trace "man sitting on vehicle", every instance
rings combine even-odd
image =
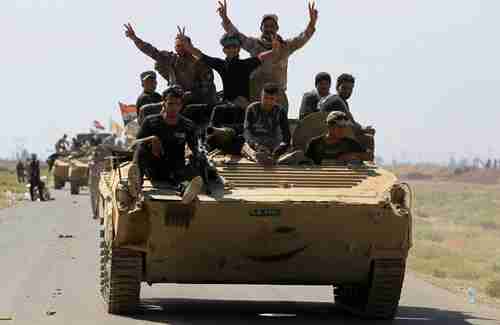
[[[138,175],[133,175],[136,171],[135,166],[131,168],[132,175],[129,175],[129,183],[133,189],[133,196],[139,197],[144,175],[153,181],[165,181],[179,187],[180,192],[183,193],[183,203],[191,203],[201,191],[203,180],[200,176],[192,178],[195,173],[204,171],[194,171],[193,164],[186,166],[185,159],[185,146],[188,145],[192,153],[192,164],[201,161],[208,163],[206,156],[200,151],[198,130],[193,122],[181,115],[180,112],[183,107],[183,90],[177,86],[171,86],[163,94],[163,108],[160,114],[150,116],[145,119],[137,135],[137,140],[143,140],[135,150],[134,161],[138,168]],[[215,168],[210,168],[209,172],[211,177],[217,176]],[[183,182],[192,179],[188,186]]]
[[[318,104],[318,110],[324,112],[340,111],[345,113],[347,117],[352,123],[352,127],[355,133],[359,135],[366,133],[374,135],[376,130],[371,126],[364,127],[355,120],[350,110],[348,100],[351,96],[355,85],[355,80],[353,76],[344,72],[337,79],[336,86],[337,94],[332,94],[322,98]]]
[[[146,106],[146,105],[159,103],[163,100],[160,94],[156,92],[157,84],[156,73],[153,71],[146,71],[141,73],[140,77],[141,81],[141,85],[143,89],[143,91],[136,101],[136,106],[138,114],[139,121],[143,121],[142,111],[142,107]]]
[[[63,154],[67,153],[69,145],[68,141],[67,140],[67,134],[64,134],[62,138],[57,141],[55,145],[55,149],[56,153],[60,153]]]
[[[319,72],[315,77],[315,89],[311,91],[304,94],[302,99],[299,114],[299,119],[303,119],[310,114],[314,113],[319,111],[318,104],[322,98],[324,98],[330,94],[331,82],[331,75],[325,72]]]
[[[328,114],[326,121],[328,126],[328,130],[326,134],[311,139],[306,148],[305,156],[311,159],[316,164],[320,165],[324,159],[328,159],[344,161],[360,160],[363,161],[370,159],[370,154],[356,141],[346,136],[349,128],[352,128],[353,124],[344,112],[335,111]]]
[[[243,154],[248,158],[257,162],[268,163],[277,159],[286,152],[290,145],[291,137],[288,121],[286,113],[277,103],[280,89],[277,84],[269,83],[265,85],[261,95],[261,101],[253,103],[248,107],[245,119],[244,128],[244,135],[246,142],[243,148]]]

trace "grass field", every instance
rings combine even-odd
[[[414,231],[414,246],[410,252],[409,267],[434,283],[465,295],[467,288],[472,287],[479,291],[479,300],[500,305],[500,185],[486,185],[466,183],[434,181],[416,181],[412,182],[416,195],[416,199],[414,211],[415,224]]]
[[[26,184],[18,184],[17,179],[16,173],[13,169],[5,167],[0,166],[0,208],[4,208],[9,206],[9,203],[6,194],[9,191],[16,194],[20,199],[23,194],[27,191]],[[46,168],[41,170],[43,176],[47,176],[48,172]]]

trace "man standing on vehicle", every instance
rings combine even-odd
[[[273,50],[263,52],[252,58],[240,59],[241,41],[239,34],[224,34],[220,41],[224,53],[226,57],[224,59],[208,56],[198,49],[194,47],[184,35],[184,30],[179,29],[179,33],[178,37],[182,42],[184,49],[219,73],[222,80],[224,93],[224,100],[226,104],[215,107],[211,119],[211,126],[223,130],[222,138],[230,138],[229,142],[237,142],[236,148],[240,149],[243,144],[244,140],[242,136],[245,113],[249,103],[250,96],[249,92],[250,88],[250,76],[264,61],[272,59]],[[278,46],[276,39],[273,45]],[[221,116],[224,121],[221,123]],[[216,149],[223,149],[221,146]],[[229,126],[225,128],[220,128],[224,126]],[[230,119],[230,125],[227,124]]]
[[[309,92],[306,92],[303,97],[301,103],[299,115],[299,119],[304,119],[308,115],[319,111],[317,106],[321,99],[329,95],[331,86],[331,75],[325,72],[321,72],[316,75],[315,80],[315,89]]]
[[[67,134],[64,134],[62,138],[57,141],[55,145],[55,149],[56,153],[60,153],[64,154],[67,153],[69,145],[68,141],[67,140]]]
[[[256,57],[262,53],[272,49],[273,41],[276,38],[279,42],[279,51],[276,51],[273,59],[266,62],[252,75],[250,96],[251,102],[260,100],[260,98],[264,84],[269,83],[277,83],[280,88],[278,104],[288,113],[288,101],[286,93],[287,85],[287,78],[288,60],[291,55],[305,45],[312,37],[316,29],[316,24],[318,17],[318,12],[315,7],[315,3],[309,3],[309,23],[305,31],[298,36],[290,39],[284,40],[278,33],[279,27],[277,15],[273,14],[264,15],[261,21],[260,29],[262,33],[259,38],[249,37],[241,33],[235,26],[228,16],[226,0],[223,2],[219,1],[219,6],[217,10],[222,20],[222,24],[225,31],[229,33],[238,33],[242,41],[242,48],[248,52],[252,57]]]
[[[177,37],[175,41],[175,52],[165,51],[161,51],[152,45],[144,41],[137,36],[131,24],[124,25],[126,36],[132,40],[140,51],[151,58],[155,61],[155,68],[164,79],[167,80],[169,86],[180,85],[185,93],[185,97],[184,101],[185,105],[194,104],[204,104],[212,106],[216,103],[216,90],[214,80],[213,71],[205,64],[197,60],[188,52],[185,49],[182,43]],[[189,43],[192,41],[187,37]]]
[[[36,154],[32,154],[31,158],[29,171],[30,171],[29,179],[30,183],[30,196],[32,201],[35,201],[35,188],[39,189],[38,190],[39,196],[41,201],[45,201],[45,199],[43,195],[43,189],[44,185],[40,177],[40,164],[38,159],[37,158]]]

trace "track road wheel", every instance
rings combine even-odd
[[[73,195],[78,195],[80,191],[80,183],[79,185],[78,181],[71,181],[70,193]]]
[[[142,258],[140,253],[131,250],[111,248],[107,247],[106,242],[101,238],[101,272],[100,276],[101,286],[101,293],[108,313],[115,314],[131,314],[136,312],[139,305],[142,268]]]
[[[367,318],[380,319],[391,319],[395,317],[399,303],[405,272],[405,261],[401,259],[383,259],[373,261],[369,286],[341,286],[334,288],[335,302],[342,307],[353,313]]]

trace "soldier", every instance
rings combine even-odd
[[[185,35],[185,31],[179,29],[179,33],[178,38],[186,51],[211,68],[218,72],[222,80],[224,92],[224,100],[235,103],[249,103],[249,85],[251,73],[261,65],[266,60],[271,58],[273,51],[271,50],[261,53],[252,58],[242,59],[239,58],[242,42],[239,35],[227,33],[223,35],[220,41],[224,53],[226,57],[222,59],[208,56],[198,49],[196,49]],[[243,104],[239,106],[245,109],[247,105]],[[276,41],[272,43],[276,45],[279,43]]]
[[[308,115],[319,111],[317,106],[321,99],[329,95],[331,86],[331,75],[325,72],[321,72],[316,75],[315,80],[315,89],[309,92],[306,92],[303,96],[300,108],[299,119],[303,119]]]
[[[314,161],[314,163],[320,165],[323,159],[331,159],[344,161],[359,160],[369,160],[369,156],[370,156],[362,145],[350,138],[346,136],[347,129],[352,127],[353,123],[349,120],[348,115],[343,112],[335,111],[329,114],[326,119],[328,130],[326,134],[311,139],[306,148],[305,156]]]
[[[188,145],[192,153],[193,160],[198,159],[206,159],[199,150],[198,131],[193,123],[179,113],[183,107],[183,90],[176,86],[167,88],[163,94],[163,109],[160,114],[150,116],[145,119],[137,135],[138,140],[143,139],[136,149],[134,157],[134,165],[137,165],[138,175],[134,175],[137,168],[133,167],[129,176],[131,180],[132,195],[141,201],[141,189],[144,174],[154,181],[166,181],[178,186],[183,197],[182,202],[189,203],[193,201],[201,190],[204,180],[200,177],[194,177],[188,185],[184,183],[194,173],[191,169],[192,165],[185,166],[185,146]],[[216,171],[212,168],[210,176],[216,176]]]
[[[270,83],[265,85],[262,91],[261,100],[250,105],[247,110],[244,126],[244,134],[246,142],[243,148],[243,154],[252,160],[264,163],[269,163],[277,159],[286,152],[290,144],[291,136],[289,128],[288,119],[284,110],[277,104],[279,97],[280,88],[278,84],[272,84]]]
[[[62,138],[57,141],[55,145],[55,149],[56,153],[60,153],[63,154],[67,153],[69,145],[68,141],[67,140],[67,134],[64,134]]]
[[[319,111],[328,112],[337,111],[344,112],[348,118],[353,124],[353,129],[356,134],[359,135],[363,133],[375,134],[375,130],[370,126],[364,127],[355,121],[349,107],[348,100],[351,97],[355,83],[355,79],[352,75],[344,73],[340,75],[337,79],[336,86],[337,94],[333,94],[325,97],[318,103],[318,107]]]
[[[25,167],[22,161],[23,160],[18,160],[18,162],[16,166],[16,171],[17,175],[18,183],[22,184],[25,183]]]
[[[38,159],[37,158],[36,154],[32,154],[29,170],[30,172],[29,178],[30,184],[30,196],[32,201],[35,201],[35,186],[38,190],[39,196],[41,201],[45,201],[45,199],[43,195],[43,191],[44,185],[40,177],[40,164]]]
[[[279,27],[277,15],[271,14],[263,16],[260,27],[262,33],[260,38],[249,37],[239,32],[239,31],[228,17],[226,0],[223,3],[219,1],[218,13],[222,19],[222,24],[225,31],[229,33],[238,33],[242,40],[242,48],[248,52],[252,57],[256,57],[262,53],[273,48],[273,39],[277,38],[279,41],[279,51],[276,51],[275,56],[272,61],[265,62],[252,76],[250,97],[252,102],[260,99],[261,92],[264,84],[271,82],[276,83],[280,86],[279,99],[279,104],[288,113],[288,101],[286,93],[287,85],[287,77],[288,59],[293,53],[301,48],[310,40],[314,33],[316,24],[318,17],[318,12],[315,7],[315,3],[309,4],[309,15],[310,21],[305,31],[298,36],[290,39],[284,40],[278,33]]]
[[[220,41],[223,51],[226,56],[225,59],[210,57],[204,54],[198,49],[193,46],[186,38],[183,31],[179,30],[179,39],[183,40],[183,47],[190,53],[218,72],[222,80],[223,86],[224,100],[226,104],[220,105],[214,108],[211,118],[211,126],[220,130],[224,130],[224,134],[220,137],[231,139],[226,143],[234,143],[237,145],[228,147],[216,145],[218,141],[212,141],[213,137],[207,139],[213,148],[221,149],[228,152],[240,151],[244,141],[242,135],[246,109],[249,103],[250,74],[266,60],[270,59],[272,55],[272,50],[260,53],[257,57],[244,59],[240,59],[239,55],[241,48],[241,40],[238,34],[224,34]],[[277,45],[276,39],[274,44]]]
[[[126,32],[126,36],[132,40],[140,51],[151,58],[156,61],[155,68],[167,81],[170,86],[175,85],[180,85],[185,92],[185,104],[206,104],[210,106],[214,105],[216,101],[216,90],[214,80],[213,71],[205,64],[197,60],[189,53],[185,50],[181,41],[176,38],[175,43],[175,52],[161,51],[150,44],[137,37],[131,24],[125,25]],[[192,41],[188,38],[189,43]]]
[[[144,105],[162,102],[162,98],[160,94],[156,92],[157,84],[157,80],[155,71],[146,71],[140,74],[141,83],[143,90],[142,94],[138,98],[136,102],[136,108],[139,113],[141,109]]]

